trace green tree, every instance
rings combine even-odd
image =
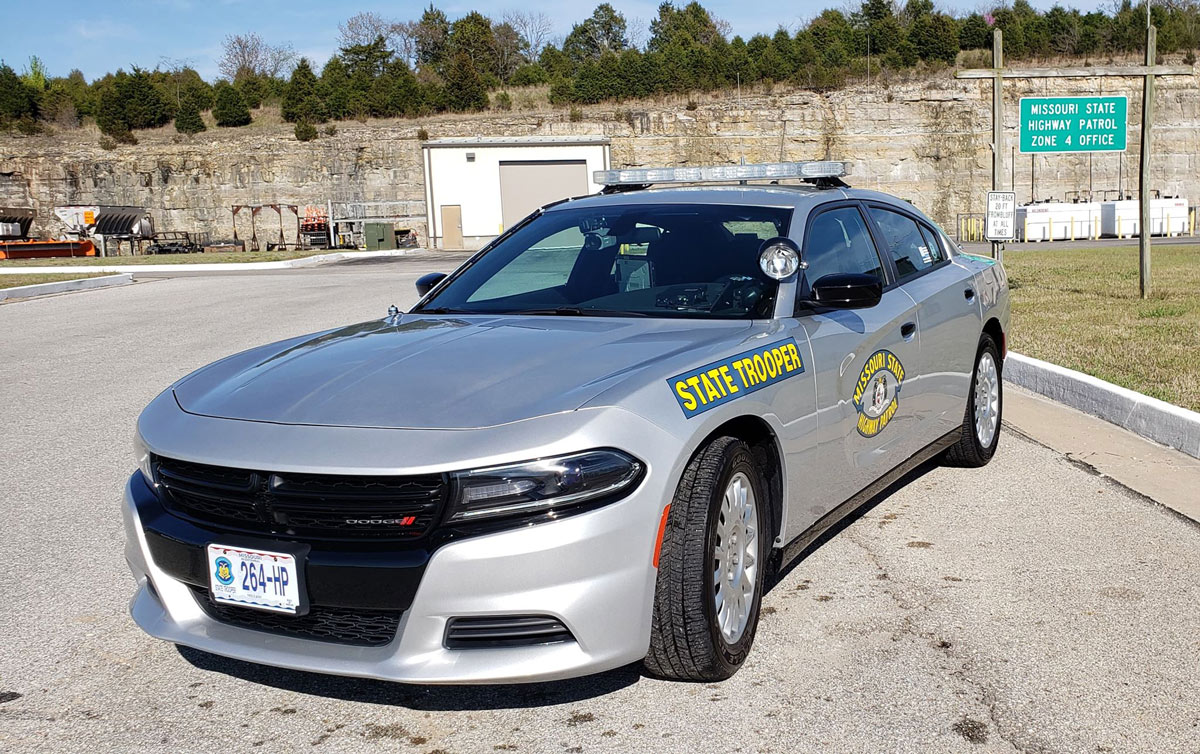
[[[218,126],[225,127],[237,127],[248,125],[252,120],[250,110],[238,90],[232,85],[224,81],[219,81],[215,88],[215,103],[213,109],[213,115]]]
[[[445,104],[448,109],[458,112],[478,111],[485,109],[488,105],[487,89],[480,74],[467,54],[459,51],[448,66],[445,77]]]
[[[940,14],[924,14],[915,21],[909,31],[909,39],[922,59],[954,64],[959,50],[959,32],[955,20],[947,15]]]
[[[234,78],[233,85],[241,96],[248,108],[259,108],[265,99],[272,94],[274,81],[264,76],[243,70]]]
[[[297,122],[306,121],[311,124],[324,122],[327,118],[324,106],[318,90],[318,81],[307,59],[301,58],[293,72],[285,89],[281,106],[281,115],[286,122]]]
[[[607,53],[619,53],[629,46],[627,35],[627,24],[625,18],[608,3],[603,3],[596,7],[591,16],[573,27],[563,44],[563,51],[574,63],[581,63],[588,60],[597,60]]]
[[[340,56],[332,56],[323,69],[319,84],[319,94],[325,106],[326,112],[329,118],[337,120],[348,118],[350,114],[350,77],[345,64]]]
[[[722,34],[713,18],[699,3],[694,1],[681,8],[677,8],[668,0],[661,3],[658,8],[658,17],[650,22],[651,37],[648,46],[649,51],[663,51],[673,46],[679,49],[686,47],[688,42],[711,46]]]
[[[132,74],[126,74],[122,69],[102,82],[99,102],[96,114],[97,124],[103,133],[119,140],[128,136],[132,130],[158,127],[164,125],[171,120],[173,110],[157,88],[151,76],[142,69],[134,68]]]
[[[509,79],[509,83],[514,86],[525,86],[542,84],[547,83],[549,77],[545,69],[536,63],[524,65],[518,68]]]
[[[193,135],[206,130],[198,105],[191,97],[184,99],[178,109],[175,119],[175,128],[178,132],[189,135]]]
[[[451,56],[452,65],[457,65],[457,57],[462,54],[467,57],[476,71],[482,76],[498,77],[499,72],[495,38],[490,20],[477,11],[472,11],[451,24],[448,42],[448,51]]]
[[[124,118],[129,130],[154,128],[164,125],[170,121],[174,109],[161,94],[147,71],[135,67],[119,88],[123,101]]]
[[[440,71],[447,59],[450,24],[444,12],[436,8],[431,4],[423,13],[415,28],[417,55],[417,63],[419,67],[427,66]]]
[[[0,62],[0,126],[7,126],[23,118],[33,118],[38,115],[37,94],[31,87],[18,76],[12,68]]]
[[[991,30],[983,16],[974,12],[962,21],[959,32],[959,47],[964,50],[989,49],[991,42]]]

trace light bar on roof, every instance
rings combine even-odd
[[[728,181],[797,178],[802,179],[836,178],[848,175],[847,163],[836,161],[807,161],[719,166],[664,168],[639,168],[593,171],[593,182],[602,185],[632,185],[676,183],[724,182]]]

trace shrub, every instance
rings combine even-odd
[[[20,118],[16,123],[16,128],[19,133],[26,136],[33,136],[43,133],[44,129],[41,123],[27,115]]]
[[[1184,64],[1191,66],[1195,64],[1197,59],[1194,50],[1190,50],[1184,55],[1183,60]]]
[[[323,130],[324,135],[331,137],[336,135],[337,131],[337,126],[334,124],[328,124]]]
[[[583,112],[581,108],[577,107],[572,107],[569,112],[569,118],[570,122],[579,122],[583,120]]]
[[[423,141],[429,141],[430,137],[429,133],[426,128],[422,127],[417,130],[416,136],[418,140]]]
[[[106,135],[101,135],[99,142],[99,146],[106,151],[114,150],[118,146],[116,141],[112,138]]]
[[[250,110],[241,93],[233,86],[225,82],[218,82],[215,91],[215,102],[213,113],[217,125],[223,127],[239,127],[249,124],[252,120]]]
[[[494,99],[492,105],[495,109],[503,111],[511,111],[513,104],[512,99],[508,92],[499,92]]]
[[[697,103],[693,100],[689,100],[686,105],[686,111],[695,111],[698,107]]]
[[[318,138],[318,131],[314,125],[303,120],[296,123],[294,131],[295,138],[301,142],[308,142]]]
[[[175,120],[175,129],[180,133],[190,135],[203,132],[206,128],[196,103],[191,97],[183,99]]]

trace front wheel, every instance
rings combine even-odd
[[[966,467],[982,467],[990,461],[998,445],[1001,426],[1003,402],[1002,381],[1002,364],[996,344],[991,335],[983,334],[979,345],[965,414],[958,441],[945,452],[944,460],[947,465]]]
[[[644,664],[651,673],[669,679],[706,681],[721,680],[732,676],[748,656],[756,630],[763,587],[770,527],[766,493],[767,485],[748,445],[733,437],[719,437],[700,450],[687,466],[671,505],[661,547],[652,626],[651,647]]]

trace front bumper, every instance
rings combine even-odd
[[[150,492],[138,473],[126,485],[123,510],[127,538],[126,559],[139,587],[131,602],[131,616],[144,631],[158,638],[232,658],[299,670],[418,683],[493,683],[553,680],[607,670],[642,659],[648,650],[655,571],[652,565],[657,511],[661,512],[663,489],[646,479],[633,494],[609,506],[554,522],[451,542],[433,551],[409,607],[402,614],[395,639],[383,647],[351,646],[242,628],[217,621],[202,609],[192,588],[155,563],[138,506]],[[575,641],[520,647],[447,650],[442,643],[449,618],[540,613],[557,618],[571,631]]]

